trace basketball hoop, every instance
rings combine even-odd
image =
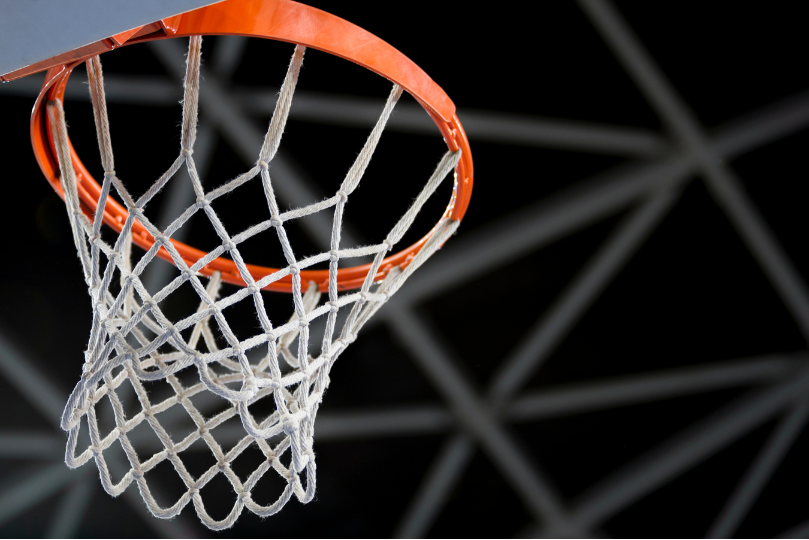
[[[314,420],[328,383],[330,368],[368,320],[401,287],[405,280],[455,232],[467,208],[472,188],[472,161],[469,146],[451,100],[422,70],[385,42],[336,16],[289,0],[227,0],[220,3],[157,21],[6,75],[8,80],[47,68],[46,78],[32,114],[31,133],[35,154],[46,179],[65,201],[78,253],[93,304],[93,323],[82,375],[65,408],[61,425],[69,434],[66,461],[73,468],[95,459],[105,491],[117,497],[134,481],[154,516],[173,518],[191,501],[203,523],[214,530],[231,527],[244,508],[264,517],[280,510],[293,495],[303,503],[311,501],[315,493]],[[323,201],[281,213],[273,191],[270,165],[280,144],[306,48],[318,49],[366,67],[394,83],[380,117],[337,192]],[[211,191],[203,191],[192,156],[196,134],[202,35],[241,35],[288,42],[296,45],[256,164],[248,171]],[[126,45],[177,37],[189,37],[180,155],[141,197],[132,196],[116,174],[99,54]],[[413,96],[431,116],[449,148],[411,207],[378,245],[341,247],[342,208],[357,188],[396,103],[404,90]],[[92,177],[70,144],[62,105],[66,83],[74,67],[86,63],[104,176],[101,184]],[[231,236],[217,216],[210,203],[249,182],[261,182],[270,215],[252,227]],[[188,169],[197,201],[164,230],[159,230],[142,211],[183,165]],[[333,212],[329,251],[298,260],[287,236],[283,224],[319,212]],[[390,255],[428,199],[452,169],[456,177],[450,202],[434,228],[414,245]],[[239,244],[260,234],[276,233],[288,265],[278,268],[248,264],[239,253]],[[161,507],[151,495],[146,475],[165,460],[173,464],[187,491],[171,506]],[[172,235],[196,214],[208,217],[222,243],[208,253],[173,239]],[[218,473],[226,476],[238,498],[226,518],[216,521],[206,511],[201,491]],[[160,304],[185,283],[191,286],[201,300],[195,313],[180,320],[169,320]],[[248,339],[237,339],[224,312],[237,302],[253,300],[258,327]],[[156,256],[173,263],[181,274],[155,294],[148,293],[141,280],[142,273]],[[218,463],[196,478],[184,466],[181,452],[200,440],[208,446]],[[285,324],[274,324],[266,315],[262,290],[292,293],[293,312]],[[271,469],[287,482],[276,502],[264,507],[251,499],[254,488]],[[161,414],[173,408],[186,410],[196,429],[181,440],[175,442],[161,422]],[[117,441],[125,452],[131,469],[119,482],[112,481],[103,453]],[[141,425],[148,425],[160,439],[163,449],[146,458],[127,434]],[[229,465],[249,446],[256,445],[264,455],[264,462],[243,479]],[[240,420],[245,435],[229,450],[217,443],[217,428],[234,417]],[[190,399],[205,391],[226,401],[226,409],[208,416]],[[95,410],[105,399],[113,408],[116,427],[105,435],[99,428]],[[321,354],[310,356],[310,322],[325,318]],[[141,412],[127,417],[118,394],[125,383],[133,388]],[[174,396],[152,404],[148,385],[163,381],[171,386]],[[275,404],[275,411],[259,420],[250,408],[262,400]],[[372,256],[371,264],[339,269],[342,258]],[[102,240],[102,223],[119,233],[113,246]],[[243,287],[237,292],[219,299],[222,281]],[[82,425],[86,426],[90,442],[85,450],[76,452]],[[185,386],[178,375],[196,369],[199,381]],[[212,319],[228,346],[220,347],[211,326]],[[336,339],[338,313],[349,312]],[[146,251],[133,262],[132,243]],[[329,264],[328,270],[311,269],[318,263]],[[248,357],[256,351],[266,349],[258,359]],[[328,302],[320,303],[321,293],[328,293]]]

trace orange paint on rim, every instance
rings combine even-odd
[[[455,169],[456,175],[452,197],[441,219],[462,220],[468,206],[473,184],[473,165],[468,141],[449,97],[417,66],[389,44],[345,20],[312,7],[289,0],[227,0],[222,2],[128,31],[82,49],[92,52],[84,55],[71,51],[37,64],[39,71],[47,69],[47,74],[33,111],[31,121],[32,146],[41,169],[55,191],[64,199],[59,180],[60,172],[46,106],[49,101],[63,99],[66,83],[74,67],[98,53],[125,45],[160,39],[198,35],[237,35],[277,40],[303,45],[335,55],[363,66],[394,82],[413,95],[431,116],[451,151],[462,150],[462,156]],[[101,189],[98,183],[87,170],[70,144],[71,159],[76,175],[78,192],[83,211],[92,219],[97,207]],[[405,267],[435,231],[435,227],[426,236],[406,249],[384,259],[375,278],[381,281],[392,267]],[[219,256],[198,272],[207,276],[220,271],[225,282],[246,286],[233,260]],[[338,289],[345,290],[361,287],[371,264],[338,269],[337,278]],[[129,214],[126,208],[109,197],[104,212],[104,222],[120,233]],[[328,290],[329,270],[300,270],[302,287],[311,281],[317,282],[322,292]],[[208,253],[171,239],[172,244],[190,267]],[[154,240],[142,224],[136,220],[132,228],[133,242],[146,251],[153,247]],[[267,285],[264,290],[292,292],[291,275]],[[248,264],[247,268],[256,281],[280,269]],[[157,255],[172,263],[169,253],[161,246]],[[32,73],[29,66],[24,75]]]

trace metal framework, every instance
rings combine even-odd
[[[733,535],[809,418],[809,371],[807,354],[777,355],[718,362],[708,366],[638,374],[634,376],[540,392],[523,392],[523,382],[536,372],[676,204],[687,182],[703,181],[809,341],[809,297],[808,288],[726,161],[809,126],[809,95],[800,95],[740,119],[709,137],[616,9],[606,0],[580,0],[580,6],[662,121],[672,137],[643,130],[521,117],[483,111],[459,110],[470,139],[607,154],[644,159],[589,179],[568,190],[508,216],[478,232],[458,236],[441,254],[441,264],[426,265],[379,315],[375,323],[387,325],[446,404],[328,415],[327,405],[316,427],[319,441],[445,433],[447,437],[393,534],[400,537],[425,536],[440,513],[447,494],[462,478],[477,447],[484,451],[536,522],[524,535],[592,536],[607,519],[775,417],[781,419],[705,534],[718,537]],[[490,386],[480,394],[458,367],[464,362],[440,336],[441,328],[426,324],[414,308],[450,286],[460,285],[624,210],[630,210],[508,356],[501,359]],[[543,472],[543,464],[520,448],[505,425],[750,385],[758,388],[681,432],[598,483],[571,504],[565,502]],[[43,462],[0,490],[0,526],[56,492],[60,493],[49,533],[70,538],[97,484],[89,469],[73,474],[61,464],[62,440],[57,424],[65,397],[35,370],[7,337],[0,335],[0,376],[31,399],[30,406],[54,421],[54,432],[18,433],[0,428],[0,460],[39,459]],[[206,87],[200,107],[208,126],[199,133],[197,165],[203,175],[215,136],[225,138],[247,163],[261,144],[260,132],[250,116],[273,105],[252,90],[223,91],[245,49],[243,39],[227,38],[203,74]],[[290,116],[340,125],[366,125],[380,107],[365,100],[301,93]],[[162,104],[176,102],[180,90],[163,80],[140,82],[108,76],[107,95],[109,102]],[[280,155],[275,162],[278,195],[294,206],[317,198],[316,189],[299,167]],[[158,535],[181,537],[202,534],[197,524],[183,516],[171,522],[144,517]],[[432,132],[428,117],[404,106],[387,128],[414,133]],[[150,45],[169,73],[180,75],[184,51],[179,43],[165,42]],[[0,87],[0,95],[36,96],[39,81],[25,79]],[[193,197],[188,182],[174,182],[172,196],[182,208]],[[77,80],[71,80],[65,99],[87,100],[87,92]],[[329,223],[311,220],[313,238],[328,238]],[[809,521],[783,533],[797,537],[809,534]],[[139,497],[129,489],[126,500],[145,517]],[[154,289],[167,277],[157,272],[148,276]]]

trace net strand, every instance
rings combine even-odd
[[[454,233],[459,223],[443,217],[419,252],[402,268],[390,269],[380,284],[375,282],[383,260],[409,229],[422,207],[459,161],[460,151],[446,153],[412,205],[380,244],[342,248],[341,233],[346,202],[359,186],[403,89],[394,85],[377,122],[333,197],[281,213],[273,188],[271,165],[281,143],[306,48],[295,46],[255,167],[205,194],[193,157],[198,117],[202,37],[194,36],[189,41],[182,107],[181,152],[174,162],[138,199],[132,196],[116,173],[100,59],[87,60],[89,87],[104,176],[97,208],[91,219],[83,213],[70,151],[63,106],[59,100],[48,103],[47,110],[61,172],[60,179],[76,248],[93,305],[93,320],[81,378],[68,399],[61,422],[68,435],[65,463],[76,468],[93,459],[106,492],[116,497],[135,482],[151,513],[160,518],[173,518],[191,502],[201,521],[214,531],[230,527],[245,508],[263,517],[277,513],[293,496],[305,504],[313,499],[317,483],[313,444],[315,419],[329,382],[330,369],[362,327],[402,285],[406,279]],[[212,206],[213,201],[252,181],[260,181],[270,218],[231,236]],[[143,210],[184,165],[188,172],[197,200],[161,232],[148,218]],[[298,260],[284,224],[331,208],[333,215],[329,251]],[[287,266],[257,280],[252,276],[239,250],[239,244],[273,229]],[[211,223],[221,243],[196,261],[184,261],[170,237],[200,212]],[[161,506],[151,492],[146,476],[162,463],[169,462],[187,489],[170,506]],[[274,327],[265,309],[263,288],[282,279],[292,279],[292,313],[287,321]],[[227,478],[237,499],[224,518],[215,520],[206,510],[201,491],[219,474]],[[341,259],[372,255],[371,267],[359,291],[339,293],[337,277]],[[142,274],[162,249],[178,268],[179,275],[152,295],[142,283]],[[223,296],[221,274],[215,271],[205,284],[198,272],[223,254],[231,258],[247,286]],[[226,309],[242,301],[251,302],[260,331],[240,341],[225,315]],[[163,304],[178,288],[190,286],[200,299],[196,312],[174,321],[165,314]],[[105,207],[114,193],[129,212],[113,245],[100,238]],[[182,454],[194,444],[204,444],[217,462],[197,477],[189,473]],[[266,506],[251,498],[263,476],[272,472],[287,482],[276,500]],[[301,270],[320,263],[329,263],[328,300],[321,304],[320,283],[302,283]],[[103,453],[118,442],[129,464],[129,471],[115,482]],[[249,449],[258,450],[265,458],[244,480],[232,469],[233,462]],[[137,222],[155,242],[133,265],[132,236]],[[229,422],[238,422],[244,433],[228,451],[217,441],[217,430]],[[182,411],[194,428],[177,442],[171,437],[172,411]],[[143,438],[130,433],[147,426],[162,448],[150,454],[143,447]],[[109,402],[115,427],[105,434],[100,429],[97,410]],[[324,320],[318,357],[310,355],[311,323]],[[149,387],[163,381],[174,395],[152,404]],[[123,390],[130,387],[139,411],[128,416]],[[270,401],[274,412],[257,419],[254,406]],[[80,430],[85,429],[90,443],[79,452]],[[339,318],[350,307],[341,328],[337,333]],[[187,374],[196,371],[196,380],[189,384]]]

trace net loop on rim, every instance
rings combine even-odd
[[[115,171],[101,64],[97,55],[86,62],[92,104],[104,176],[97,207],[89,217],[81,207],[61,100],[50,101],[47,107],[72,234],[92,302],[93,320],[81,378],[69,397],[60,424],[68,433],[66,464],[75,468],[94,459],[105,491],[116,497],[135,481],[151,513],[162,518],[174,517],[191,501],[201,521],[212,530],[231,527],[244,508],[263,517],[279,511],[293,496],[305,504],[315,493],[314,421],[328,385],[331,367],[368,320],[457,229],[459,222],[443,217],[423,247],[406,267],[393,267],[380,282],[374,283],[384,257],[403,237],[430,196],[459,162],[461,150],[447,152],[409,209],[379,244],[348,248],[340,246],[344,208],[349,197],[358,187],[402,90],[394,84],[379,119],[333,197],[281,213],[273,188],[270,168],[281,141],[306,48],[296,45],[255,167],[206,194],[192,157],[197,128],[202,37],[193,35],[189,41],[184,90],[180,155],[140,197],[133,197]],[[229,234],[210,202],[252,181],[260,183],[270,217],[235,235]],[[144,209],[184,165],[195,192],[195,202],[161,232],[145,215]],[[328,251],[298,260],[287,235],[285,222],[323,211],[334,212]],[[207,216],[221,244],[190,265],[171,243],[172,235],[197,213]],[[261,233],[277,236],[287,266],[256,281],[239,253],[239,244]],[[148,475],[163,462],[170,463],[187,490],[170,506],[160,506],[149,490]],[[263,287],[283,278],[292,279],[292,313],[284,324],[273,325],[265,308]],[[203,503],[204,487],[220,473],[231,483],[236,499],[230,513],[220,521],[210,517]],[[336,282],[341,259],[369,255],[374,258],[359,291],[340,294]],[[205,283],[199,270],[227,251],[247,286],[222,297],[222,275],[216,271]],[[180,274],[152,295],[143,284],[142,275],[161,249],[167,251]],[[105,207],[115,193],[129,211],[113,246],[103,241],[101,231]],[[161,305],[183,285],[189,285],[200,299],[196,312],[172,321]],[[251,337],[239,340],[227,318],[226,309],[242,301],[252,302],[255,316]],[[255,502],[250,494],[272,469],[286,484],[274,503],[264,506]],[[216,463],[196,477],[188,471],[182,455],[193,444],[205,444]],[[130,468],[116,484],[111,477],[104,452],[118,442]],[[329,275],[326,301],[317,282],[303,283],[301,271],[319,263],[328,263]],[[231,466],[246,451],[259,451],[264,459],[244,480]],[[133,228],[137,222],[155,239],[152,247],[138,257],[132,252]],[[229,420],[238,422],[242,434],[229,450],[216,439]],[[110,403],[115,427],[103,435],[97,407]],[[155,403],[150,400],[150,384],[167,383],[173,395]],[[177,441],[169,433],[180,417],[193,423],[192,431]],[[311,355],[314,321],[324,321],[319,355]],[[136,432],[147,426],[160,444],[150,448]],[[261,418],[251,407],[270,403],[274,411]],[[83,451],[77,450],[83,425],[90,440]],[[188,385],[188,372],[197,373],[194,382]],[[338,333],[338,317],[346,316]],[[132,403],[140,409],[131,415]]]

